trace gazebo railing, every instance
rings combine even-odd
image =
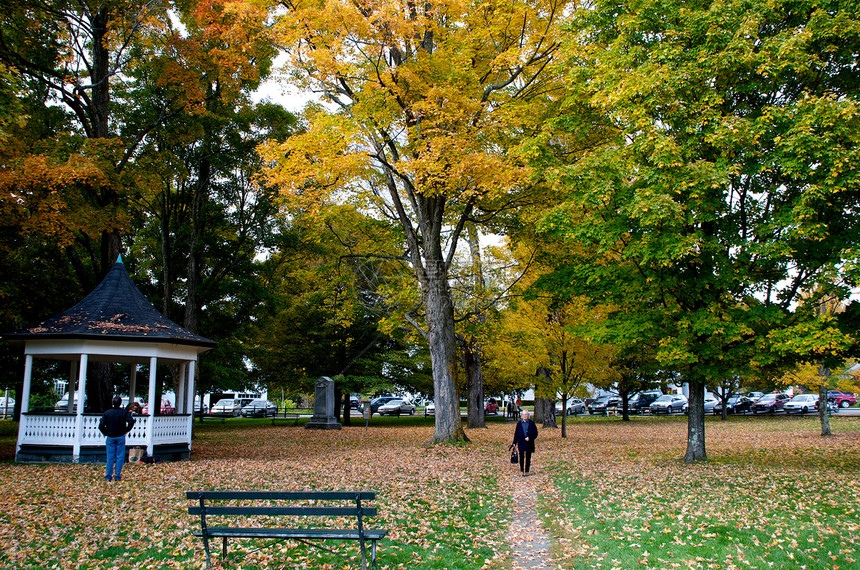
[[[20,438],[19,443],[25,445],[50,445],[73,446],[75,442],[77,416],[73,414],[52,413],[48,414],[26,413],[21,416]],[[153,445],[184,443],[190,442],[191,434],[191,414],[186,414],[153,416],[135,415],[136,424],[126,438],[126,446],[145,446],[149,444],[148,437],[151,431]],[[79,444],[83,446],[104,445],[105,437],[98,429],[101,414],[83,414],[83,422]]]

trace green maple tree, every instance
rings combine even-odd
[[[703,410],[704,386],[728,372],[761,371],[781,358],[768,336],[772,330],[788,327],[814,343],[814,334],[802,324],[815,317],[795,307],[801,291],[814,291],[813,305],[822,296],[846,297],[855,283],[851,268],[856,261],[860,234],[860,108],[858,102],[860,79],[854,70],[860,39],[860,15],[855,7],[835,2],[731,2],[691,5],[654,2],[598,2],[573,17],[568,51],[574,99],[602,115],[606,132],[617,134],[574,164],[551,164],[546,173],[570,193],[567,202],[546,218],[543,229],[578,244],[579,249],[547,284],[628,310],[608,315],[607,336],[648,339],[665,367],[680,372],[691,388],[686,462],[706,459]],[[570,114],[551,128],[574,133],[590,127]]]

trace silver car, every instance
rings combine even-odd
[[[14,398],[3,396],[5,397],[0,397],[0,414],[6,415],[10,415],[14,412],[15,400]]]
[[[271,401],[264,399],[253,399],[243,407],[241,412],[244,417],[267,417],[276,416],[279,407]]]
[[[586,404],[581,399],[577,398],[571,398],[567,400],[567,415],[574,415],[581,414],[586,412]],[[556,414],[561,414],[562,404],[561,402],[556,402]]]
[[[666,394],[661,396],[649,406],[651,414],[663,413],[670,414],[674,412],[682,412],[685,404],[688,404],[687,399],[685,396],[677,394]]]
[[[381,415],[396,415],[398,416],[403,414],[414,415],[415,409],[414,405],[402,399],[393,399],[380,406],[377,411]]]
[[[242,405],[240,399],[234,399],[226,398],[218,401],[208,412],[210,415],[238,417],[242,412]]]
[[[801,394],[795,396],[790,400],[784,404],[783,410],[787,413],[799,413],[804,414],[813,411],[817,411],[819,397],[814,394]]]
[[[719,400],[714,396],[709,394],[704,397],[704,410],[705,414],[713,413],[714,409],[717,404]],[[689,412],[689,403],[685,403],[683,409],[683,413],[688,414]]]

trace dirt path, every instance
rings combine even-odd
[[[544,476],[538,472],[523,478],[515,466],[511,466],[511,472],[503,476],[507,481],[508,493],[512,497],[513,507],[511,522],[507,537],[512,551],[512,570],[520,570],[555,569],[550,554],[550,538],[541,525],[537,512],[538,487]]]

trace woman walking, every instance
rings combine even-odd
[[[519,463],[522,476],[527,476],[530,470],[531,456],[535,449],[534,441],[538,436],[538,431],[535,422],[530,419],[528,410],[522,410],[521,414],[521,421],[517,422],[514,435],[514,439],[512,444],[517,446],[519,457]]]

